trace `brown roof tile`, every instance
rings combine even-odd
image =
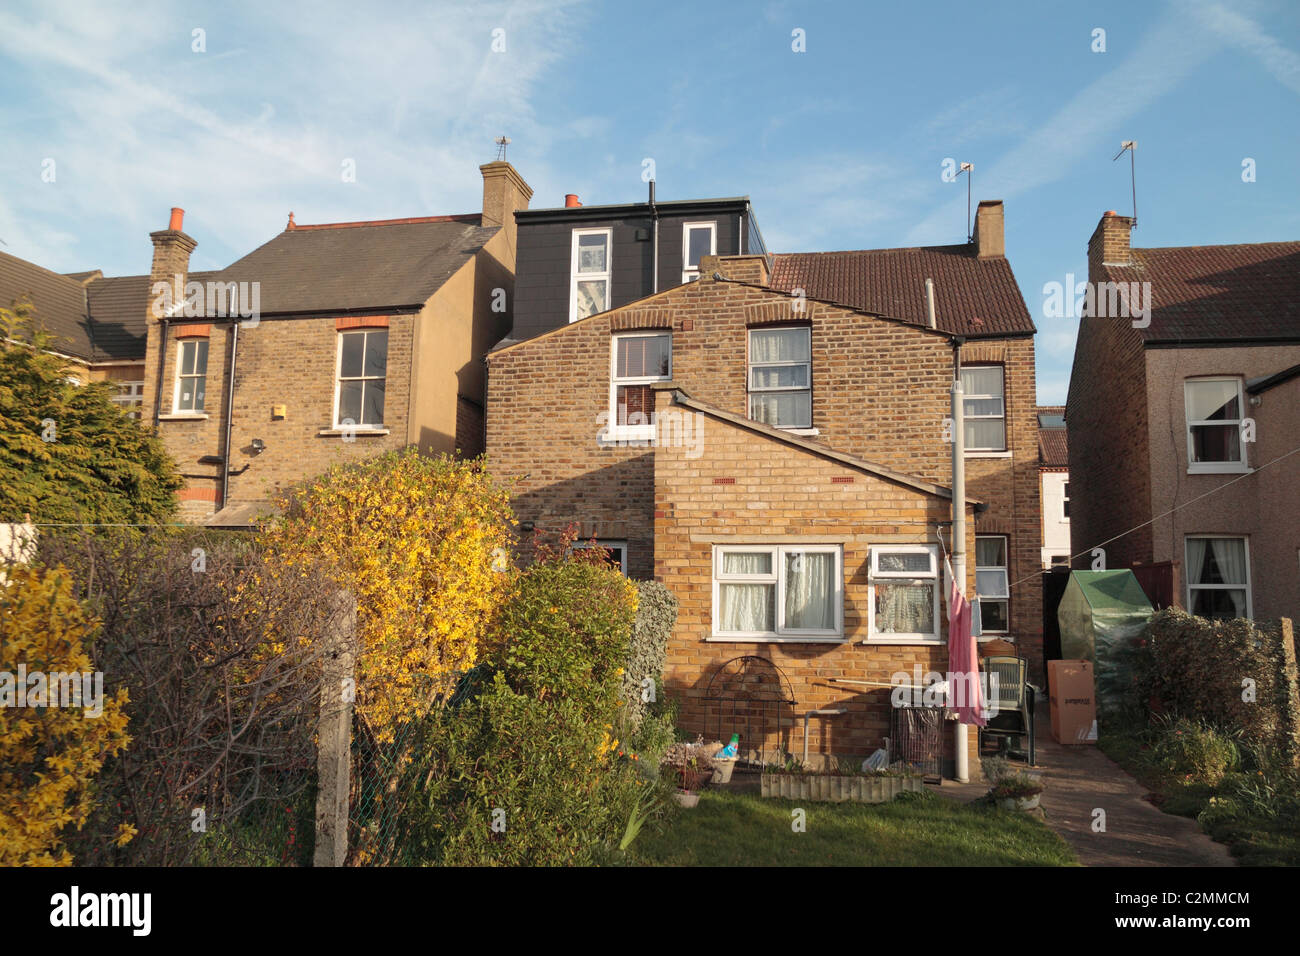
[[[1147,343],[1203,342],[1207,341],[1300,339],[1300,241],[1250,244],[1133,249],[1131,266],[1103,266],[1104,279],[1117,282],[1151,282],[1152,308],[1150,326],[1140,330]]]
[[[770,286],[785,292],[802,287],[808,296],[922,325],[926,322],[924,279],[931,278],[935,282],[936,323],[943,332],[970,337],[989,337],[1013,334],[1033,334],[1036,330],[1008,261],[1003,257],[978,259],[973,244],[944,246],[775,255]]]
[[[1068,467],[1068,431],[1063,428],[1043,428],[1038,430],[1039,458],[1040,465],[1047,467]]]

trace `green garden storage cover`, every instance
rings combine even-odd
[[[1129,696],[1132,683],[1135,646],[1153,612],[1151,605],[1131,569],[1100,571],[1072,571],[1058,609],[1062,659],[1091,661],[1094,665],[1098,713],[1113,712]]]

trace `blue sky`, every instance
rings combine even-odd
[[[654,158],[661,199],[749,195],[772,251],[808,251],[951,243],[965,240],[966,188],[941,178],[945,158],[975,163],[975,197],[1006,200],[1007,253],[1040,331],[1037,342],[1040,402],[1064,401],[1076,322],[1043,317],[1043,284],[1086,273],[1086,242],[1103,210],[1132,211],[1127,160],[1111,162],[1123,139],[1137,139],[1138,247],[1300,239],[1300,5],[1290,0],[1081,3],[669,3],[523,2],[457,4],[65,2],[5,3],[0,28],[0,249],[59,271],[100,268],[110,275],[146,272],[150,261],[149,231],[165,227],[169,206],[186,208],[185,230],[198,240],[194,269],[222,267],[281,231],[290,210],[304,223],[477,211],[482,195],[477,165],[492,158],[494,136],[511,135],[510,159],[535,189],[534,207],[559,205],[568,191],[591,203],[641,200],[643,158]],[[1242,182],[1242,160],[1255,159],[1256,182]],[[791,50],[794,29],[805,31],[806,53]],[[355,160],[356,182],[343,182],[342,163]],[[1105,53],[1091,51],[1097,28],[1105,30]],[[496,29],[504,30],[505,52],[491,51]],[[205,52],[194,52],[194,30],[204,30]]]

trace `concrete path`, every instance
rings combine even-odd
[[[1037,720],[1039,731],[1037,757],[1045,789],[1041,799],[1046,823],[1071,845],[1081,863],[1087,866],[1235,866],[1228,848],[1202,833],[1193,819],[1164,813],[1144,798],[1149,791],[1093,745],[1063,747],[1052,739],[1046,713]],[[1105,832],[1093,832],[1097,809],[1104,811]]]

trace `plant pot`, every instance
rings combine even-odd
[[[1040,794],[1032,794],[1034,795],[1017,797],[1016,796],[999,798],[997,800],[998,805],[1001,809],[1026,811],[1038,808],[1040,800]]]
[[[700,796],[698,792],[692,792],[678,789],[673,795],[674,800],[681,806],[685,808],[692,808],[697,806]]]
[[[713,777],[713,770],[693,770],[677,771],[677,777],[681,789],[694,792],[701,790],[711,782]]]
[[[711,783],[716,784],[728,784],[731,780],[733,771],[739,758],[713,758],[714,769],[712,774]]]

